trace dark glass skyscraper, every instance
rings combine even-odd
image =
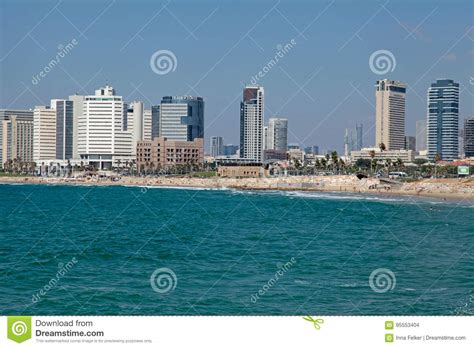
[[[465,157],[474,157],[474,118],[469,118],[464,121],[464,147]]]
[[[73,130],[74,126],[73,119],[73,101],[67,100],[61,100],[55,99],[51,101],[51,107],[56,109],[56,159],[67,160],[73,158]]]
[[[165,137],[170,140],[192,141],[196,138],[204,138],[204,101],[202,97],[182,96],[173,97],[171,96],[164,96],[161,102],[159,110],[159,132],[160,136]]]
[[[159,119],[160,105],[155,105],[151,107],[152,119],[151,121],[152,125],[151,134],[151,138],[152,140],[157,137],[159,137]]]
[[[438,155],[441,160],[453,160],[459,157],[459,124],[459,84],[449,79],[439,79],[432,84],[428,91],[427,133],[427,159],[434,160]]]

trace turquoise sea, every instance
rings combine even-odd
[[[324,315],[435,315],[472,314],[474,281],[474,202],[439,201],[432,199],[364,196],[358,195],[297,192],[270,192],[161,188],[80,186],[2,185],[0,192],[0,315],[26,314],[37,315],[302,315],[310,313]]]

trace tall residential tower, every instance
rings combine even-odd
[[[430,161],[436,158],[449,161],[458,158],[459,154],[459,84],[449,79],[437,79],[428,90],[427,130],[427,156]]]
[[[263,134],[264,120],[264,91],[263,87],[257,86],[246,86],[243,91],[243,99],[240,105],[240,157],[246,159],[258,162],[262,162],[263,158],[263,146],[264,138]]]

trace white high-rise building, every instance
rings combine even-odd
[[[72,95],[74,96],[69,96],[69,100],[73,103],[73,129],[72,152],[72,157],[75,159],[79,159],[78,146],[78,129],[79,119],[82,117],[83,111],[84,96],[80,95]]]
[[[136,147],[138,141],[144,140],[144,107],[143,102],[139,101],[133,101],[128,109],[126,130],[131,132],[132,136],[132,151],[133,155],[136,155]]]
[[[56,158],[56,109],[54,109],[49,106],[38,106],[34,108],[33,133],[33,159],[36,164],[40,166],[43,162],[54,161]]]
[[[285,118],[270,118],[269,121],[268,130],[267,149],[272,150],[283,151],[287,151],[288,143],[287,138],[288,140],[288,120]]]
[[[383,143],[387,150],[397,150],[404,149],[405,145],[405,103],[406,85],[398,81],[384,79],[377,81],[375,94],[376,98],[376,147]]]
[[[263,162],[264,136],[264,88],[259,86],[246,86],[243,91],[243,99],[240,105],[240,157],[249,160],[259,162]]]
[[[83,108],[83,112],[79,119],[78,126],[78,153],[81,158],[98,169],[109,170],[115,165],[133,160],[132,138],[133,136],[131,131],[126,129],[126,116],[125,106],[121,96],[115,96],[115,90],[110,86],[106,86],[96,91],[94,95],[84,97]]]
[[[150,109],[146,109],[145,111],[144,109],[143,122],[143,138],[142,140],[152,141],[152,110]]]

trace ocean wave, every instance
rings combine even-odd
[[[231,189],[229,189],[224,187],[218,188],[205,187],[191,186],[180,186],[158,185],[153,185],[149,186],[145,185],[122,185],[125,187],[139,188],[142,189],[142,188],[149,189],[168,189],[183,190],[204,191],[226,191]]]

